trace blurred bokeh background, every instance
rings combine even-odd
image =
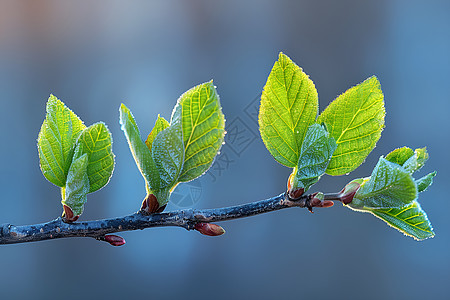
[[[6,1],[0,0],[0,146],[1,171],[0,222],[18,225],[45,222],[61,215],[60,190],[45,180],[40,171],[36,141],[45,113],[45,104],[50,92],[60,98],[89,125],[100,120],[106,122],[113,134],[116,169],[109,186],[89,196],[82,220],[113,217],[136,212],[145,194],[143,181],[135,165],[118,122],[118,107],[123,101],[131,108],[144,135],[151,130],[158,113],[168,119],[178,96],[193,86],[212,79],[217,86],[227,121],[227,142],[213,168],[199,180],[179,187],[169,210],[187,207],[209,208],[233,205],[267,198],[283,192],[289,170],[273,160],[260,139],[257,126],[258,98],[279,51],[286,53],[311,76],[318,90],[321,110],[340,93],[374,74],[378,76],[384,92],[387,112],[386,127],[376,148],[363,165],[350,175],[333,178],[327,175],[312,189],[327,192],[337,191],[353,178],[368,176],[380,156],[399,146],[428,147],[430,158],[421,175],[436,169],[438,173],[433,186],[419,199],[435,229],[436,237],[421,243],[404,236],[369,214],[356,213],[339,205],[310,214],[307,210],[291,209],[220,224],[228,231],[223,237],[211,238],[177,228],[164,228],[122,233],[128,244],[118,248],[86,238],[68,239],[16,245],[0,246],[0,299],[124,299],[169,299],[173,298],[252,299],[442,299],[450,294],[450,202],[446,190],[450,178],[449,143],[450,85],[450,1],[444,1],[162,1]]]

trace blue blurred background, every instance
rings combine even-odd
[[[292,209],[224,223],[227,232],[223,237],[211,238],[177,228],[164,228],[122,233],[128,244],[118,248],[86,238],[68,239],[16,245],[0,246],[0,299],[77,299],[170,298],[257,299],[442,299],[450,294],[450,249],[449,200],[444,188],[449,181],[450,43],[450,1],[168,1],[161,1],[0,1],[0,141],[1,173],[0,222],[18,225],[48,221],[61,215],[59,190],[45,180],[40,171],[36,141],[45,113],[45,104],[50,92],[60,98],[89,125],[100,120],[106,122],[113,134],[116,159],[115,173],[107,187],[89,196],[82,220],[113,217],[136,212],[145,194],[143,181],[135,165],[118,122],[118,107],[123,101],[132,109],[143,134],[151,130],[158,113],[168,119],[178,96],[195,85],[214,78],[227,121],[227,142],[213,168],[198,181],[180,187],[167,211],[184,207],[211,208],[238,204],[267,198],[283,192],[289,170],[273,160],[260,139],[256,121],[258,98],[279,51],[286,53],[311,76],[318,90],[321,111],[340,93],[375,73],[381,82],[386,104],[386,127],[379,142],[364,164],[350,175],[333,178],[327,175],[312,189],[327,192],[337,191],[353,178],[368,176],[380,156],[399,146],[428,147],[430,158],[420,176],[435,169],[439,172],[434,184],[420,199],[435,229],[436,237],[421,243],[404,236],[371,215],[353,212],[340,205],[311,214],[306,210]]]

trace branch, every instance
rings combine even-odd
[[[105,241],[116,246],[124,244],[123,238],[113,235],[107,235],[115,232],[138,230],[154,227],[176,226],[191,230],[195,229],[206,235],[219,235],[225,232],[220,226],[211,223],[247,217],[291,207],[305,207],[312,211],[312,207],[327,207],[332,205],[332,201],[321,201],[313,196],[317,194],[303,195],[297,199],[292,199],[285,193],[269,199],[231,207],[211,209],[191,209],[162,213],[156,213],[149,215],[138,212],[127,216],[116,218],[82,222],[67,223],[60,217],[50,222],[32,225],[15,226],[10,224],[4,224],[0,226],[0,244],[8,244],[32,242],[52,239],[74,237],[89,237]]]

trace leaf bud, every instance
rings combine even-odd
[[[126,243],[125,239],[120,236],[114,235],[105,235],[104,238],[104,240],[113,246],[121,246],[125,244]]]
[[[79,217],[79,215],[75,216],[72,210],[69,206],[65,205],[63,205],[64,212],[63,215],[63,221],[66,222],[71,223],[77,221]]]
[[[201,234],[209,236],[217,236],[221,235],[225,233],[225,230],[220,226],[215,224],[205,223],[196,223],[194,227],[195,229],[196,230],[200,232]]]
[[[302,188],[298,188],[300,189],[292,190],[291,189],[287,192],[289,193],[289,198],[292,198],[290,199],[295,200],[299,198],[304,194],[304,189]]]
[[[341,202],[346,205],[351,203],[356,193],[359,189],[361,185],[357,182],[356,181],[352,181],[346,185],[340,193],[339,196]]]
[[[330,207],[334,205],[334,202],[329,200],[324,200],[324,194],[320,192],[315,192],[317,193],[312,194],[310,199],[307,205],[307,207],[311,213],[312,211],[313,213],[312,208],[315,207],[321,207],[325,208]]]
[[[146,214],[160,213],[161,212],[165,209],[166,205],[160,206],[159,202],[157,200],[156,196],[152,194],[148,194],[142,203],[141,210],[143,212]]]

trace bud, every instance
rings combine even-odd
[[[63,204],[63,207],[64,211],[63,216],[64,222],[68,222],[69,223],[77,221],[79,217],[79,214],[78,216],[74,216],[74,214],[72,210],[69,206]]]
[[[324,194],[321,192],[317,192],[313,193],[311,196],[310,195],[311,199],[316,199],[320,201],[324,200]]]
[[[225,233],[225,230],[220,226],[215,224],[205,223],[196,223],[194,227],[195,229],[196,230],[200,232],[201,234],[209,236],[217,236],[221,235]]]
[[[113,246],[121,246],[125,244],[127,242],[122,237],[115,235],[105,235],[104,238],[105,241],[109,243]]]
[[[288,191],[289,197],[290,198],[293,200],[295,200],[299,198],[303,195],[304,191],[304,189],[303,188],[299,188],[301,189],[291,190]]]
[[[329,200],[324,200],[321,205],[323,206],[320,206],[325,208],[329,207],[332,207],[334,204],[334,202]]]
[[[159,213],[163,211],[165,209],[166,205],[162,206],[160,206],[155,195],[151,194],[150,194],[146,196],[142,203],[141,210],[141,211],[147,214]]]
[[[159,207],[156,211],[156,213],[160,213],[163,212],[167,205],[167,204],[164,205]]]
[[[359,189],[360,187],[360,183],[353,181],[346,185],[340,193],[339,196],[341,202],[346,205],[352,202],[354,197],[356,193]]]
[[[313,207],[321,207],[325,208],[330,207],[334,205],[334,202],[329,200],[324,200],[324,194],[320,192],[315,192],[317,193],[312,194],[310,199],[309,201],[309,205],[306,205],[310,212],[314,212],[312,210]]]
[[[290,175],[287,182],[287,187],[288,195],[291,200],[296,200],[301,197],[304,193],[305,192],[304,188],[295,188],[295,191],[293,188],[296,170],[295,168],[292,173]]]

